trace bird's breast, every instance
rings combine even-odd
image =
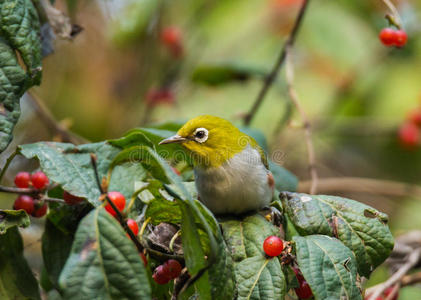
[[[196,185],[201,201],[213,212],[217,214],[224,214],[228,213],[237,214],[252,210],[256,210],[269,204],[272,198],[272,189],[268,183],[268,171],[262,161],[260,154],[258,150],[248,145],[245,149],[228,160],[218,167],[212,168],[196,168],[195,173]]]

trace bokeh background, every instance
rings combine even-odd
[[[32,96],[25,95],[21,100],[23,112],[15,132],[14,142],[1,157],[3,166],[6,157],[19,144],[45,140],[60,140],[60,136],[31,98],[35,96],[59,123],[86,140],[95,141],[118,137],[131,128],[162,122],[183,121],[201,114],[211,114],[226,118],[241,127],[245,114],[253,104],[262,85],[264,76],[271,69],[294,22],[302,0],[182,0],[178,1],[154,0],[57,0],[55,6],[69,15],[74,23],[84,28],[72,41],[55,39],[53,53],[44,59],[42,85],[31,89]],[[401,49],[384,47],[379,41],[378,32],[389,25],[384,17],[388,10],[382,1],[311,0],[294,48],[295,88],[312,125],[318,173],[321,179],[351,177],[381,180],[374,187],[363,180],[344,185],[337,184],[328,193],[346,196],[366,203],[389,214],[393,234],[398,235],[412,229],[421,229],[421,195],[417,186],[421,184],[421,146],[407,147],[399,139],[399,128],[406,122],[410,113],[421,108],[421,2],[416,0],[394,0],[409,38],[407,45]],[[267,139],[268,152],[282,151],[283,156],[276,160],[304,181],[309,179],[307,155],[301,120],[288,98],[283,68],[252,122],[251,126],[262,131]],[[39,240],[39,227],[33,226],[23,230],[27,253],[35,270],[40,269]],[[32,170],[38,166],[33,162],[17,158],[7,173],[6,181],[12,184],[14,175],[20,170]],[[421,299],[421,288],[407,287],[402,290],[400,299]],[[387,278],[387,269],[379,267],[368,284],[374,284]],[[15,197],[10,195],[0,195],[1,207],[11,207]],[[406,184],[397,192],[395,184]]]

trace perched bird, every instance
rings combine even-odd
[[[161,141],[159,144],[180,143],[193,157],[195,181],[199,196],[199,200],[215,214],[240,214],[248,211],[257,210],[269,204],[273,196],[274,184],[274,178],[268,167],[267,159],[263,150],[253,138],[242,132],[228,121],[218,117],[207,115],[202,115],[189,121],[173,136]]]

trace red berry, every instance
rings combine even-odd
[[[149,106],[155,106],[159,104],[172,104],[175,102],[175,98],[174,94],[170,89],[166,88],[163,88],[159,89],[151,89],[147,92],[146,97],[146,104]]]
[[[83,201],[84,201],[84,198],[75,196],[71,194],[66,191],[64,191],[63,194],[63,198],[65,202],[69,205],[74,205]]]
[[[395,34],[396,32],[391,28],[383,28],[379,34],[379,38],[384,45],[387,46],[391,46],[395,44],[395,39],[396,41]]]
[[[28,214],[32,214],[35,208],[34,207],[34,203],[33,198],[27,195],[21,195],[15,200],[13,208],[16,210],[24,209],[27,213]]]
[[[406,43],[408,38],[406,32],[403,30],[396,30],[394,34],[394,45],[398,47],[403,47]]]
[[[271,257],[274,257],[280,255],[283,249],[284,249],[283,242],[279,237],[275,236],[268,236],[264,241],[263,245],[263,249],[266,254]]]
[[[174,279],[178,277],[180,275],[182,268],[181,264],[176,260],[172,259],[170,259],[163,264],[165,270],[168,272],[170,279]]]
[[[120,212],[124,209],[126,201],[124,195],[119,192],[115,191],[110,191],[112,192],[108,192],[108,197],[113,203]],[[107,203],[105,207],[106,211],[112,215],[112,216],[116,216],[116,214],[117,214],[109,203]]]
[[[408,119],[410,122],[420,127],[421,127],[421,109],[417,109],[410,112]]]
[[[409,122],[405,122],[401,127],[398,134],[399,136],[399,140],[402,145],[409,148],[412,148],[418,145],[420,140],[420,129],[414,124]]]
[[[138,225],[135,220],[132,219],[128,219],[127,222],[127,224],[129,228],[133,233],[136,237],[139,231],[139,229]]]
[[[172,26],[170,27],[164,28],[162,32],[161,33],[161,40],[163,44],[167,47],[170,52],[175,58],[179,58],[183,56],[184,49],[183,51],[182,33],[181,30],[176,27]]]
[[[312,291],[310,287],[306,281],[305,280],[298,283],[301,285],[297,288],[295,288],[295,292],[297,296],[301,299],[308,299],[312,297],[313,295]]]
[[[40,171],[33,173],[31,177],[32,185],[37,189],[43,189],[48,185],[49,181],[48,177],[41,171]]]
[[[159,265],[157,268],[156,267],[152,276],[155,282],[159,284],[164,284],[168,283],[171,279],[164,265]]]
[[[44,216],[46,214],[47,210],[48,207],[46,203],[45,203],[38,207],[35,207],[35,209],[33,213],[32,214],[33,217],[40,218]]]
[[[178,27],[170,26],[165,28],[164,28],[161,33],[161,40],[164,44],[172,46],[173,45],[179,44],[181,41],[182,36],[181,31]]]
[[[19,172],[16,176],[14,180],[15,185],[19,188],[28,188],[31,179],[31,175],[27,172]]]

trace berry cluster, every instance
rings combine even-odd
[[[313,295],[312,291],[306,280],[304,278],[299,268],[293,268],[293,270],[295,274],[299,284],[299,287],[294,289],[296,294],[297,295],[299,299],[308,299],[312,297]]]
[[[169,281],[179,277],[182,270],[182,266],[181,265],[177,260],[171,259],[162,264],[157,267],[156,267],[152,276],[154,280],[157,284],[167,284]]]
[[[396,30],[392,28],[383,28],[379,34],[379,38],[384,45],[389,47],[391,46],[402,47],[406,44],[408,39],[407,35],[405,31],[400,29]]]
[[[398,133],[399,141],[404,148],[413,149],[420,145],[421,133],[421,106],[409,113],[406,120],[400,128]]]
[[[34,217],[39,218],[45,215],[47,211],[47,204],[43,201],[34,196],[22,194],[14,201],[13,209],[18,210],[22,209],[26,211],[30,215]],[[25,172],[19,172],[16,176],[14,180],[16,187],[21,188],[26,188],[33,187],[40,191],[44,190],[49,184],[49,179],[43,172],[39,171],[32,174]]]

